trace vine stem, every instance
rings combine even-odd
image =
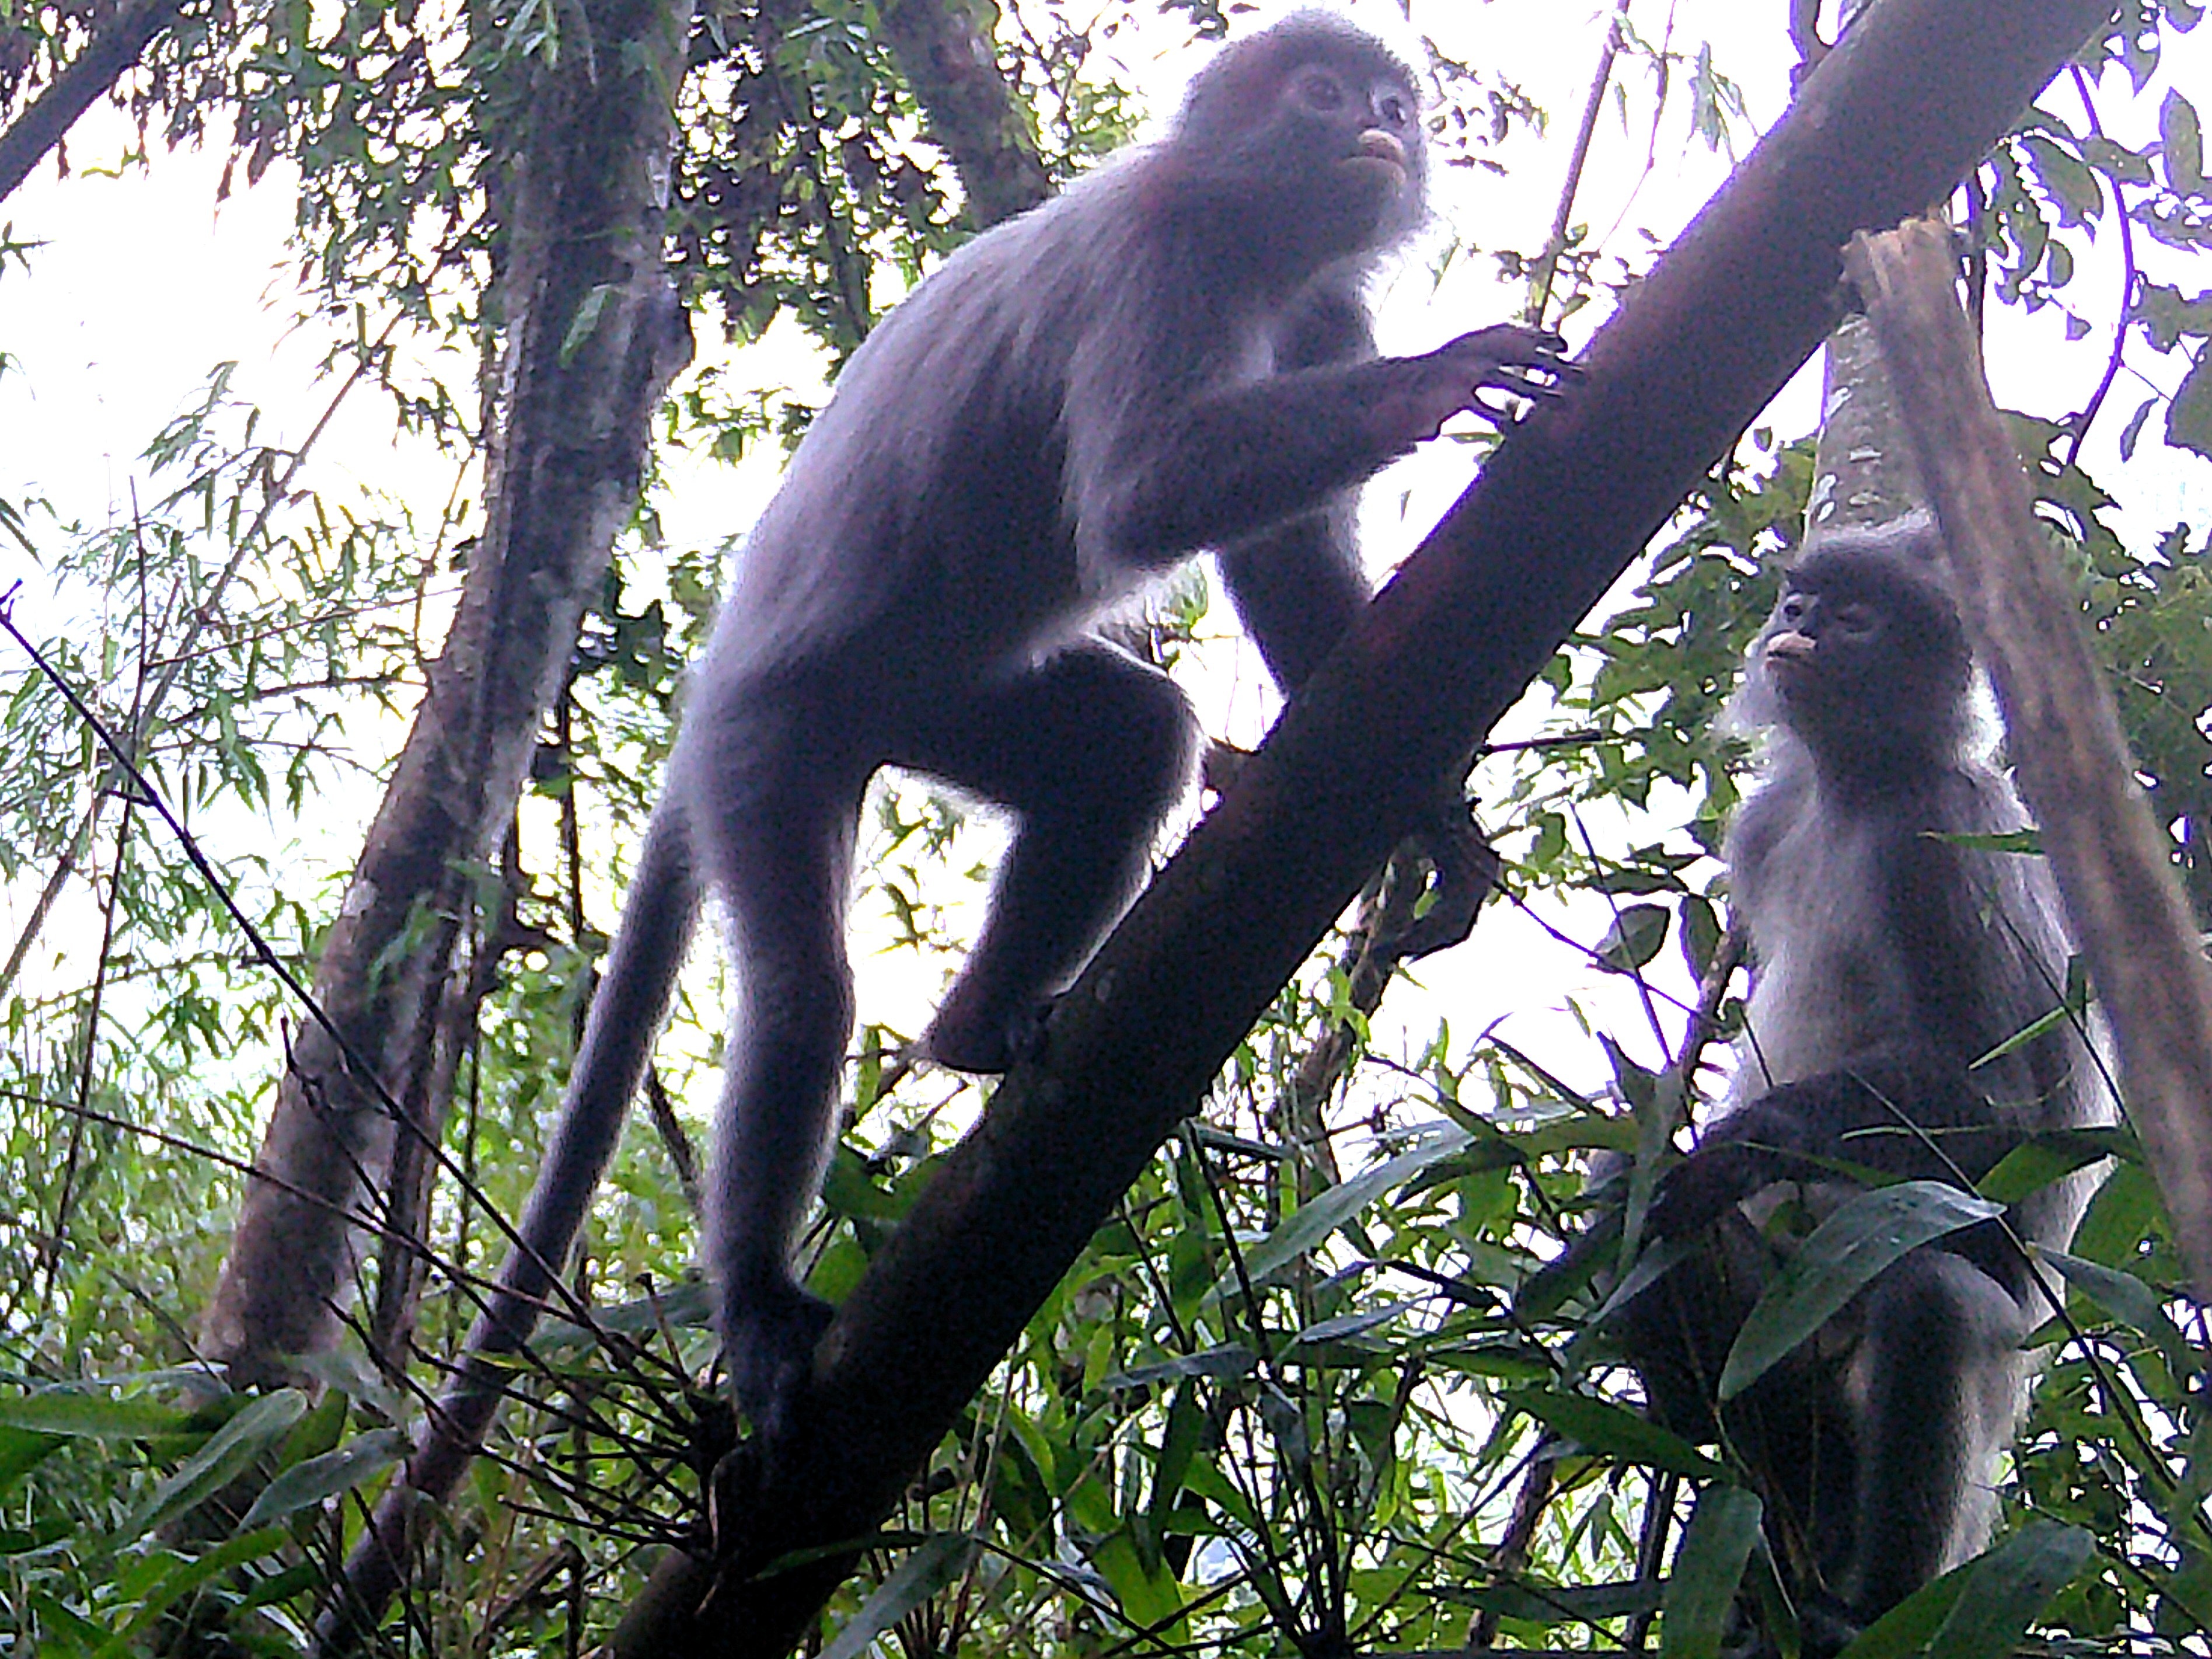
[[[2119,177],[2110,173],[2107,178],[2114,201],[2123,255],[2121,311],[2105,369],[2094,393],[2082,410],[2067,422],[2069,444],[2064,464],[2073,466],[2091,428],[2122,368],[2129,314],[2138,276],[2130,211]],[[2072,64],[2068,72],[2083,106],[2088,128],[2093,137],[2104,137],[2087,77],[2079,64]]]
[[[1540,324],[1549,306],[1559,258],[1565,250],[1571,215],[1620,47],[1631,0],[1618,0],[1606,24],[1597,68],[1591,82],[1570,161],[1543,252],[1539,259],[1526,315],[1530,324]]]

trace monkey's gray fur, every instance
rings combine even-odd
[[[854,1001],[843,929],[857,815],[866,781],[884,763],[908,766],[1013,809],[1018,830],[979,942],[925,1039],[937,1059],[965,1070],[1004,1069],[1134,892],[1160,822],[1188,787],[1197,736],[1185,699],[1167,678],[1088,635],[1101,612],[1200,549],[1218,549],[1231,592],[1279,682],[1295,687],[1346,629],[1367,595],[1349,531],[1353,489],[1489,391],[1548,397],[1568,373],[1558,337],[1503,325],[1416,358],[1376,358],[1361,291],[1376,260],[1422,222],[1425,161],[1412,76],[1382,46],[1339,18],[1306,12],[1222,52],[1197,78],[1170,134],[969,244],[894,309],[851,361],[746,545],[709,647],[690,678],[685,717],[524,1233],[545,1262],[563,1257],[647,1061],[702,897],[719,899],[738,986],[704,1233],[732,1378],[748,1416],[773,1437],[787,1421],[830,1310],[793,1281],[788,1252],[817,1182]],[[513,1346],[528,1306],[507,1297],[480,1323],[481,1346]],[[511,1262],[507,1284],[542,1289],[541,1265]]]
[[[1625,1309],[1625,1340],[1659,1417],[1686,1435],[1712,1438],[1714,1383],[1742,1320],[1778,1267],[1777,1249],[1753,1223],[1794,1194],[1817,1218],[1856,1189],[1803,1160],[1831,1158],[1911,1178],[1978,1181],[2025,1132],[2111,1121],[2110,1096],[2079,1023],[2069,1019],[1993,1061],[1984,1058],[2059,1006],[2070,949],[2056,890],[2044,860],[1942,839],[2001,835],[2028,825],[2017,796],[1976,745],[1970,653],[1925,514],[1876,530],[1833,532],[1786,576],[1783,599],[1752,652],[1738,712],[1765,733],[1762,779],[1736,814],[1725,848],[1736,915],[1748,930],[1753,988],[1731,1107],[1661,1186],[1650,1218],[1656,1236],[1710,1232],[1703,1248]],[[2048,1310],[2018,1252],[1995,1227],[1982,1225],[1909,1254],[1723,1414],[1729,1436],[1764,1483],[1769,1545],[1800,1612],[1808,1652],[1831,1652],[1906,1595],[1983,1547],[1994,1515],[1995,1467],[2025,1401],[2024,1336]],[[2095,1183],[2086,1170],[2026,1199],[2007,1218],[2022,1240],[2063,1246]]]

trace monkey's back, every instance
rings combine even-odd
[[[1059,647],[1145,581],[1148,570],[1093,556],[1079,538],[1084,484],[1128,428],[1157,419],[1157,406],[1221,378],[1224,359],[1243,356],[1262,374],[1261,318],[1213,308],[1203,285],[1176,289],[1182,252],[1146,199],[1158,192],[1141,151],[1072,185],[1061,196],[980,236],[957,252],[890,312],[847,365],[832,397],[794,453],[780,490],[746,539],[713,645],[719,677],[754,678],[842,655],[839,672],[866,677],[872,653],[847,648],[885,629],[899,636],[902,663],[936,664],[965,679]],[[1169,331],[1205,339],[1206,362],[1187,365],[1188,386],[1147,386],[1135,379],[1153,368],[1126,348]]]

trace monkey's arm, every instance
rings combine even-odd
[[[1257,646],[1278,687],[1287,696],[1303,684],[1347,631],[1370,595],[1356,541],[1356,498],[1347,490],[1314,511],[1295,517],[1222,550],[1220,571],[1245,629]],[[1318,295],[1292,319],[1277,349],[1277,366],[1290,370],[1368,362],[1376,356],[1367,315],[1356,295],[1328,291]]]
[[[1782,1085],[1712,1127],[1697,1149],[1663,1178],[1650,1216],[1653,1232],[1670,1237],[1698,1231],[1761,1188],[1783,1180],[1820,1177],[1826,1161],[1863,1166],[1900,1179],[1977,1182],[2022,1139],[2019,1128],[1994,1121],[1991,1105],[1963,1068],[1938,1056],[1874,1055],[1847,1066]]]
[[[1340,641],[1370,597],[1360,564],[1356,533],[1357,495],[1346,489],[1319,510],[1292,519],[1222,551],[1219,565],[1243,624],[1258,646],[1273,678],[1286,696],[1297,690]],[[1497,876],[1497,859],[1470,821],[1457,779],[1449,780],[1428,822],[1409,828],[1433,867],[1434,904],[1397,945],[1401,956],[1418,957],[1464,940]],[[1371,362],[1376,355],[1368,315],[1356,294],[1324,290],[1300,312],[1277,349],[1278,367],[1288,370]]]
[[[1110,429],[1073,434],[1081,539],[1091,555],[1106,563],[1148,567],[1175,561],[1198,549],[1234,544],[1314,508],[1436,434],[1449,416],[1465,410],[1497,416],[1480,394],[1492,389],[1534,398],[1553,396],[1575,371],[1561,356],[1565,343],[1554,335],[1509,325],[1478,331],[1422,356],[1326,364],[1208,391],[1176,405],[1154,392],[1133,397],[1135,375],[1118,375],[1126,388],[1103,388],[1070,404],[1113,410]],[[1161,349],[1164,362],[1186,355]]]

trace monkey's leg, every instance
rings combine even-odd
[[[1764,1499],[1765,1537],[1807,1632],[1808,1651],[1834,1652],[1849,1636],[1823,1641],[1818,1632],[1842,1601],[1826,1588],[1850,1556],[1856,1490],[1851,1446],[1853,1418],[1832,1363],[1817,1352],[1817,1339],[1780,1363],[1723,1413],[1728,1443]],[[1650,1415],[1662,1425],[1698,1444],[1722,1437],[1713,1409],[1718,1379],[1744,1320],[1779,1267],[1773,1248],[1739,1211],[1730,1209],[1710,1229],[1697,1249],[1620,1310],[1613,1319],[1623,1349],[1642,1376]],[[1762,1641],[1747,1650],[1760,1656],[1777,1650]]]
[[[1864,1344],[1853,1365],[1864,1401],[1858,1463],[1856,1555],[1848,1597],[1859,1617],[1869,1621],[1982,1547],[1994,1509],[1995,1457],[2011,1432],[2025,1377],[2019,1349],[2026,1323],[2018,1304],[2002,1286],[1960,1255],[1924,1247],[1890,1267],[1863,1295]]]
[[[976,689],[965,698],[919,711],[895,759],[972,788],[1015,810],[1019,823],[980,938],[962,975],[948,994],[925,1041],[941,1062],[968,1072],[1002,1072],[1030,1040],[1048,1000],[1066,987],[1129,902],[1146,875],[1152,838],[1167,812],[1186,793],[1194,772],[1199,732],[1184,696],[1164,676],[1103,644],[1085,644],[1054,656],[1015,678]]]
[[[728,1366],[738,1401],[757,1430],[772,1439],[781,1433],[831,1310],[793,1281],[789,1253],[820,1177],[854,1000],[843,932],[863,766],[838,763],[831,725],[794,692],[710,744],[714,761],[684,775],[699,868],[722,898],[737,987],[704,1227]]]

